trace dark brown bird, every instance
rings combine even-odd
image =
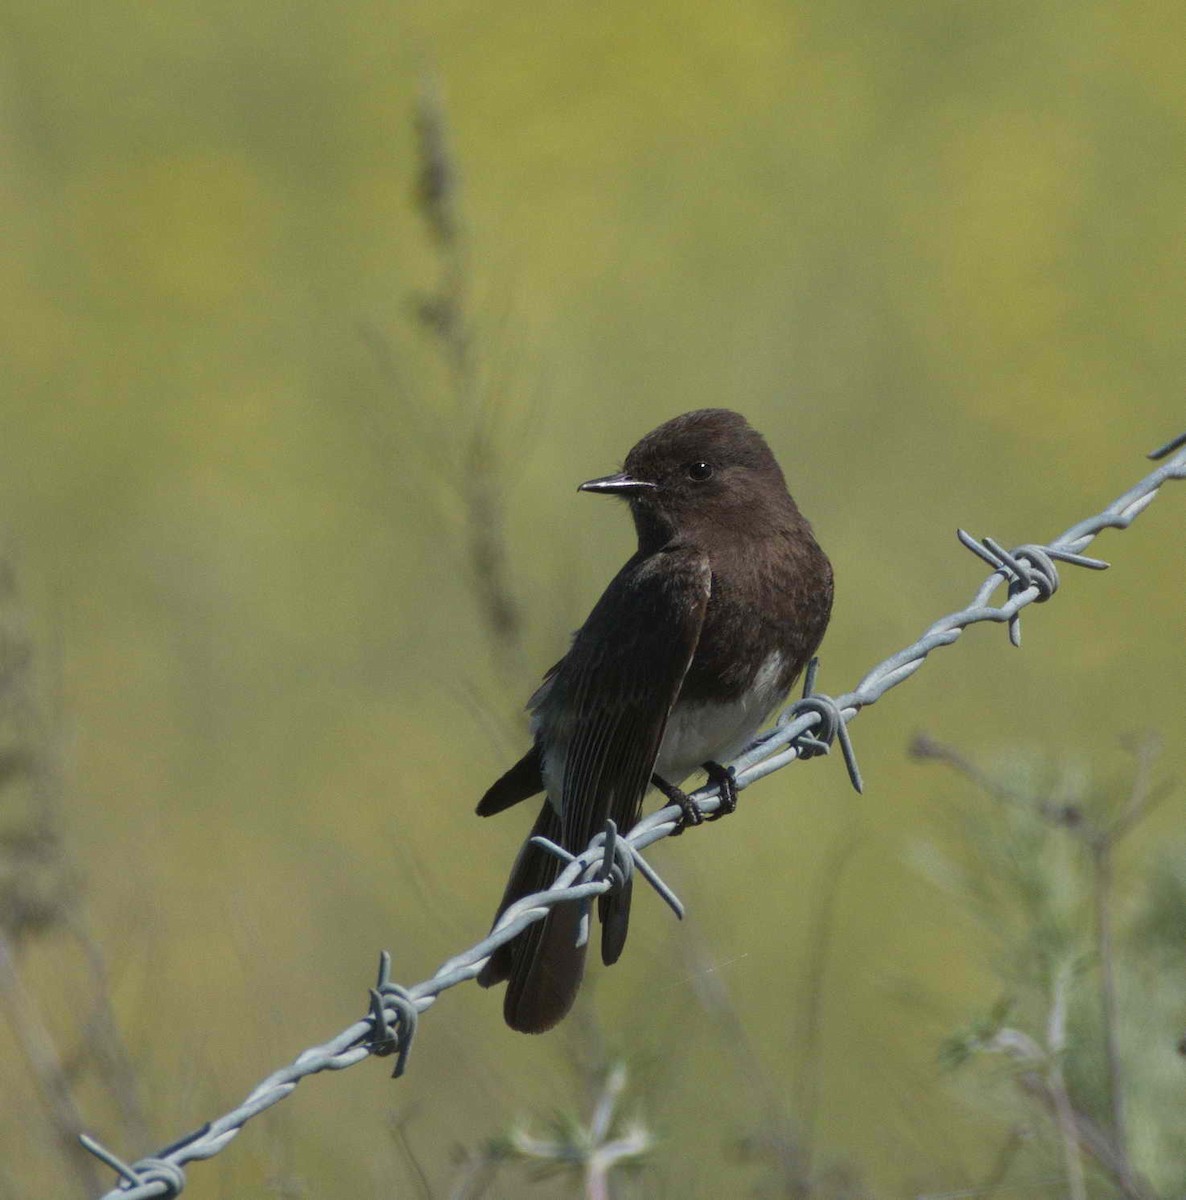
[[[833,603],[832,571],[765,440],[738,413],[708,408],[673,418],[643,438],[629,453],[622,473],[583,483],[580,489],[627,498],[638,534],[638,549],[612,581],[561,659],[529,700],[534,745],[483,797],[476,812],[488,817],[544,790],[547,796],[532,832],[579,854],[610,817],[625,832],[638,821],[644,796],[652,784],[684,808],[686,824],[702,818],[677,785],[700,766],[722,785],[722,810],[731,812],[737,800],[728,773],[719,765],[743,749],[788,691],[822,640]],[[546,1032],[572,1007],[584,970],[585,946],[577,946],[580,904],[562,904],[494,953],[478,978],[483,987],[508,980],[503,1014],[510,1027],[525,1032]],[[520,851],[499,909],[551,885],[562,867],[558,859],[527,841]],[[599,899],[602,961],[616,962],[626,940],[631,895],[629,886]]]

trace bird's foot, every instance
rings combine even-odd
[[[657,774],[653,774],[651,782],[667,801],[676,804],[680,807],[682,815],[671,836],[681,835],[686,827],[699,825],[706,819],[699,808],[683,790],[667,781]]]
[[[718,786],[720,791],[719,804],[715,812],[705,819],[712,821],[717,820],[736,811],[738,799],[735,776],[735,769],[710,761],[702,765],[707,774],[709,783]]]

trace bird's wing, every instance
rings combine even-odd
[[[541,761],[538,745],[533,745],[527,753],[489,788],[477,806],[476,811],[479,816],[488,816],[499,813],[512,806],[539,793],[544,787],[541,772]]]
[[[564,845],[579,852],[611,816],[623,831],[635,822],[649,783],[669,715],[698,644],[711,587],[711,573],[707,555],[691,547],[675,545],[648,556],[636,555],[622,568],[575,637],[571,649],[552,674],[535,707],[536,737],[546,761],[555,753],[559,769],[547,772],[562,819]]]

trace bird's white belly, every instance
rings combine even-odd
[[[784,695],[779,685],[784,663],[783,655],[773,652],[756,673],[750,689],[735,700],[725,703],[676,703],[669,716],[653,771],[670,783],[677,785],[707,761],[725,762],[746,746]],[[568,745],[567,739],[545,741],[542,746],[542,776],[547,794],[559,812]],[[540,726],[538,711],[532,723],[533,733],[537,733]],[[537,697],[545,691],[546,682]]]
[[[676,704],[670,714],[654,770],[667,782],[678,784],[706,761],[725,762],[745,747],[783,697],[779,684],[783,666],[783,657],[775,651],[758,671],[749,690],[730,703]]]

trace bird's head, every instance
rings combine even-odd
[[[629,501],[642,541],[663,543],[678,533],[693,533],[711,524],[733,533],[763,526],[797,511],[787,491],[784,475],[764,439],[740,414],[724,409],[704,409],[683,414],[664,423],[640,440],[628,454],[622,472],[583,483],[579,490],[624,497]]]

